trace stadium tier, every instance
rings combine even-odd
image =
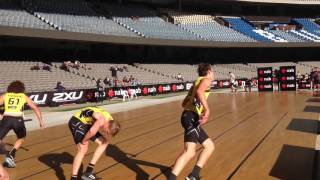
[[[141,64],[137,63],[132,65],[126,64],[94,63],[81,63],[81,65],[77,67],[73,66],[64,66],[64,63],[58,62],[47,64],[37,61],[28,62],[20,61],[0,61],[0,73],[1,79],[0,88],[0,92],[5,92],[7,85],[14,80],[21,80],[27,84],[27,92],[53,91],[59,81],[63,83],[63,86],[67,89],[89,89],[96,88],[98,78],[99,79],[104,80],[108,78],[112,80],[117,79],[118,81],[118,86],[130,86],[133,84],[131,83],[122,84],[124,79],[129,79],[131,75],[135,80],[136,84],[142,84],[146,85],[151,84],[159,84],[185,82],[193,81],[197,76],[196,65],[180,64]],[[316,67],[320,67],[320,62],[315,61],[311,62],[288,62],[266,63],[234,64],[216,64],[213,66],[216,80],[225,80],[229,79],[229,72],[233,72],[238,79],[249,78],[257,78],[257,68],[262,67],[272,67],[278,70],[280,66],[296,66],[298,72],[302,74],[309,74],[312,68]],[[111,69],[113,68],[117,69],[117,73],[116,77],[112,77]]]
[[[0,25],[5,26],[63,31],[118,36],[147,38],[181,40],[215,41],[220,42],[260,42],[275,43],[292,42],[299,43],[320,41],[320,26],[314,22],[314,19],[300,18],[292,18],[290,22],[296,28],[286,29],[266,29],[255,25],[243,17],[221,17],[208,14],[184,12],[174,10],[153,8],[146,5],[119,5],[108,3],[80,1],[76,0],[49,0],[45,1],[37,0],[25,0],[20,3],[14,3],[10,1],[0,3]],[[281,26],[285,26],[289,24],[280,23],[276,22],[266,22],[264,26],[271,24],[277,24]]]

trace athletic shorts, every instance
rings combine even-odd
[[[88,125],[83,123],[75,117],[72,117],[69,121],[68,125],[74,140],[75,144],[77,144],[81,143],[86,134],[90,129],[92,125]],[[90,138],[90,140],[94,141],[101,136],[103,136],[99,133],[96,134],[96,135]]]
[[[206,140],[209,138],[205,131],[202,128],[199,123],[199,115],[196,113],[192,111],[188,110],[184,110],[181,117],[181,123],[184,129],[185,129],[184,138],[184,142],[192,142],[196,143],[198,142],[201,144]]]
[[[26,137],[26,130],[23,118],[21,117],[5,116],[4,115],[0,125],[0,139],[2,140],[7,134],[10,130],[13,130],[16,135],[18,139]]]

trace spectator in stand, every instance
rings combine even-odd
[[[106,77],[104,80],[104,84],[107,86],[111,86],[111,85],[110,81],[111,82],[110,78]]]
[[[118,71],[123,72],[123,68],[120,68],[117,64],[116,69],[117,67]]]
[[[301,71],[297,71],[297,75],[296,79],[299,80],[303,79],[302,78],[302,76],[300,72]]]
[[[110,79],[110,87],[114,87],[115,86],[114,82],[115,81]]]
[[[67,62],[63,62],[63,63],[60,67],[60,69],[65,71],[69,71],[70,63],[72,62],[69,61],[65,61]]]
[[[129,81],[126,76],[124,76],[122,82],[124,87],[126,84],[126,83],[130,82]]]
[[[81,66],[80,62],[77,60],[76,60],[73,65],[74,68],[79,69]]]
[[[47,71],[51,72],[51,68],[48,64],[44,64],[42,68],[43,70],[47,70]]]
[[[117,78],[117,74],[118,68],[113,66],[113,65],[110,67],[111,75],[113,78]]]
[[[103,102],[104,88],[104,86],[102,80],[99,78],[97,81],[97,88],[98,94],[97,101],[99,102]]]
[[[115,78],[114,81],[114,86],[117,87],[118,85],[118,81],[119,83],[118,79]]]
[[[181,73],[178,73],[177,78],[179,80],[183,81],[183,79]]]
[[[60,93],[62,92],[65,92],[66,90],[66,89],[62,84],[62,82],[58,81],[60,82],[57,82],[56,87],[54,89],[58,90],[56,91]]]
[[[131,74],[128,81],[130,81],[128,82],[132,84],[134,80],[134,78]]]
[[[127,72],[129,72],[128,68],[125,64],[123,67],[123,69]]]
[[[37,64],[31,67],[30,69],[33,70],[40,70],[40,66],[38,62]]]

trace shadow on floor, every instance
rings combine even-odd
[[[160,169],[161,172],[165,173],[170,172],[166,170],[170,167],[168,167],[163,165],[136,159],[134,159],[135,157],[135,155],[127,153],[118,148],[117,146],[113,145],[109,145],[106,151],[106,155],[111,157],[112,158],[117,162],[122,164],[128,168],[136,173],[136,179],[139,180],[145,180],[149,179],[149,176],[139,165],[152,167]],[[168,176],[168,174],[166,174],[164,175]]]
[[[55,170],[55,173],[58,179],[61,180],[65,180],[70,178],[71,174],[66,178],[63,168],[61,166],[64,164],[72,164],[74,156],[67,152],[62,152],[64,153],[59,153],[45,154],[41,156],[37,159],[40,159],[38,160],[45,164],[51,168]],[[82,164],[78,172],[83,172],[83,168]],[[80,173],[79,174],[80,176]]]
[[[289,130],[299,131],[304,132],[310,133],[317,134],[318,128],[318,120],[306,119],[294,118],[294,120],[293,118],[287,128]]]
[[[288,145],[284,145],[279,155],[277,160],[272,169],[269,175],[280,179],[287,180],[311,180],[312,178],[313,167],[315,152],[315,150],[311,148],[307,148],[303,147]]]
[[[310,98],[306,101],[309,102],[320,103],[320,98]]]
[[[304,108],[304,112],[311,112],[316,113],[320,113],[320,106],[307,106]]]

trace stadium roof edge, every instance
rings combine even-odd
[[[0,26],[0,37],[25,38],[46,39],[68,41],[76,41],[96,43],[104,43],[122,45],[133,45],[156,46],[169,46],[184,47],[207,48],[247,48],[254,47],[259,48],[290,47],[320,47],[320,43],[275,43],[253,42],[220,42],[206,41],[184,40],[160,39],[149,38],[133,37],[127,37],[107,35],[90,34],[70,32],[62,31],[46,30],[26,28],[8,27]]]

